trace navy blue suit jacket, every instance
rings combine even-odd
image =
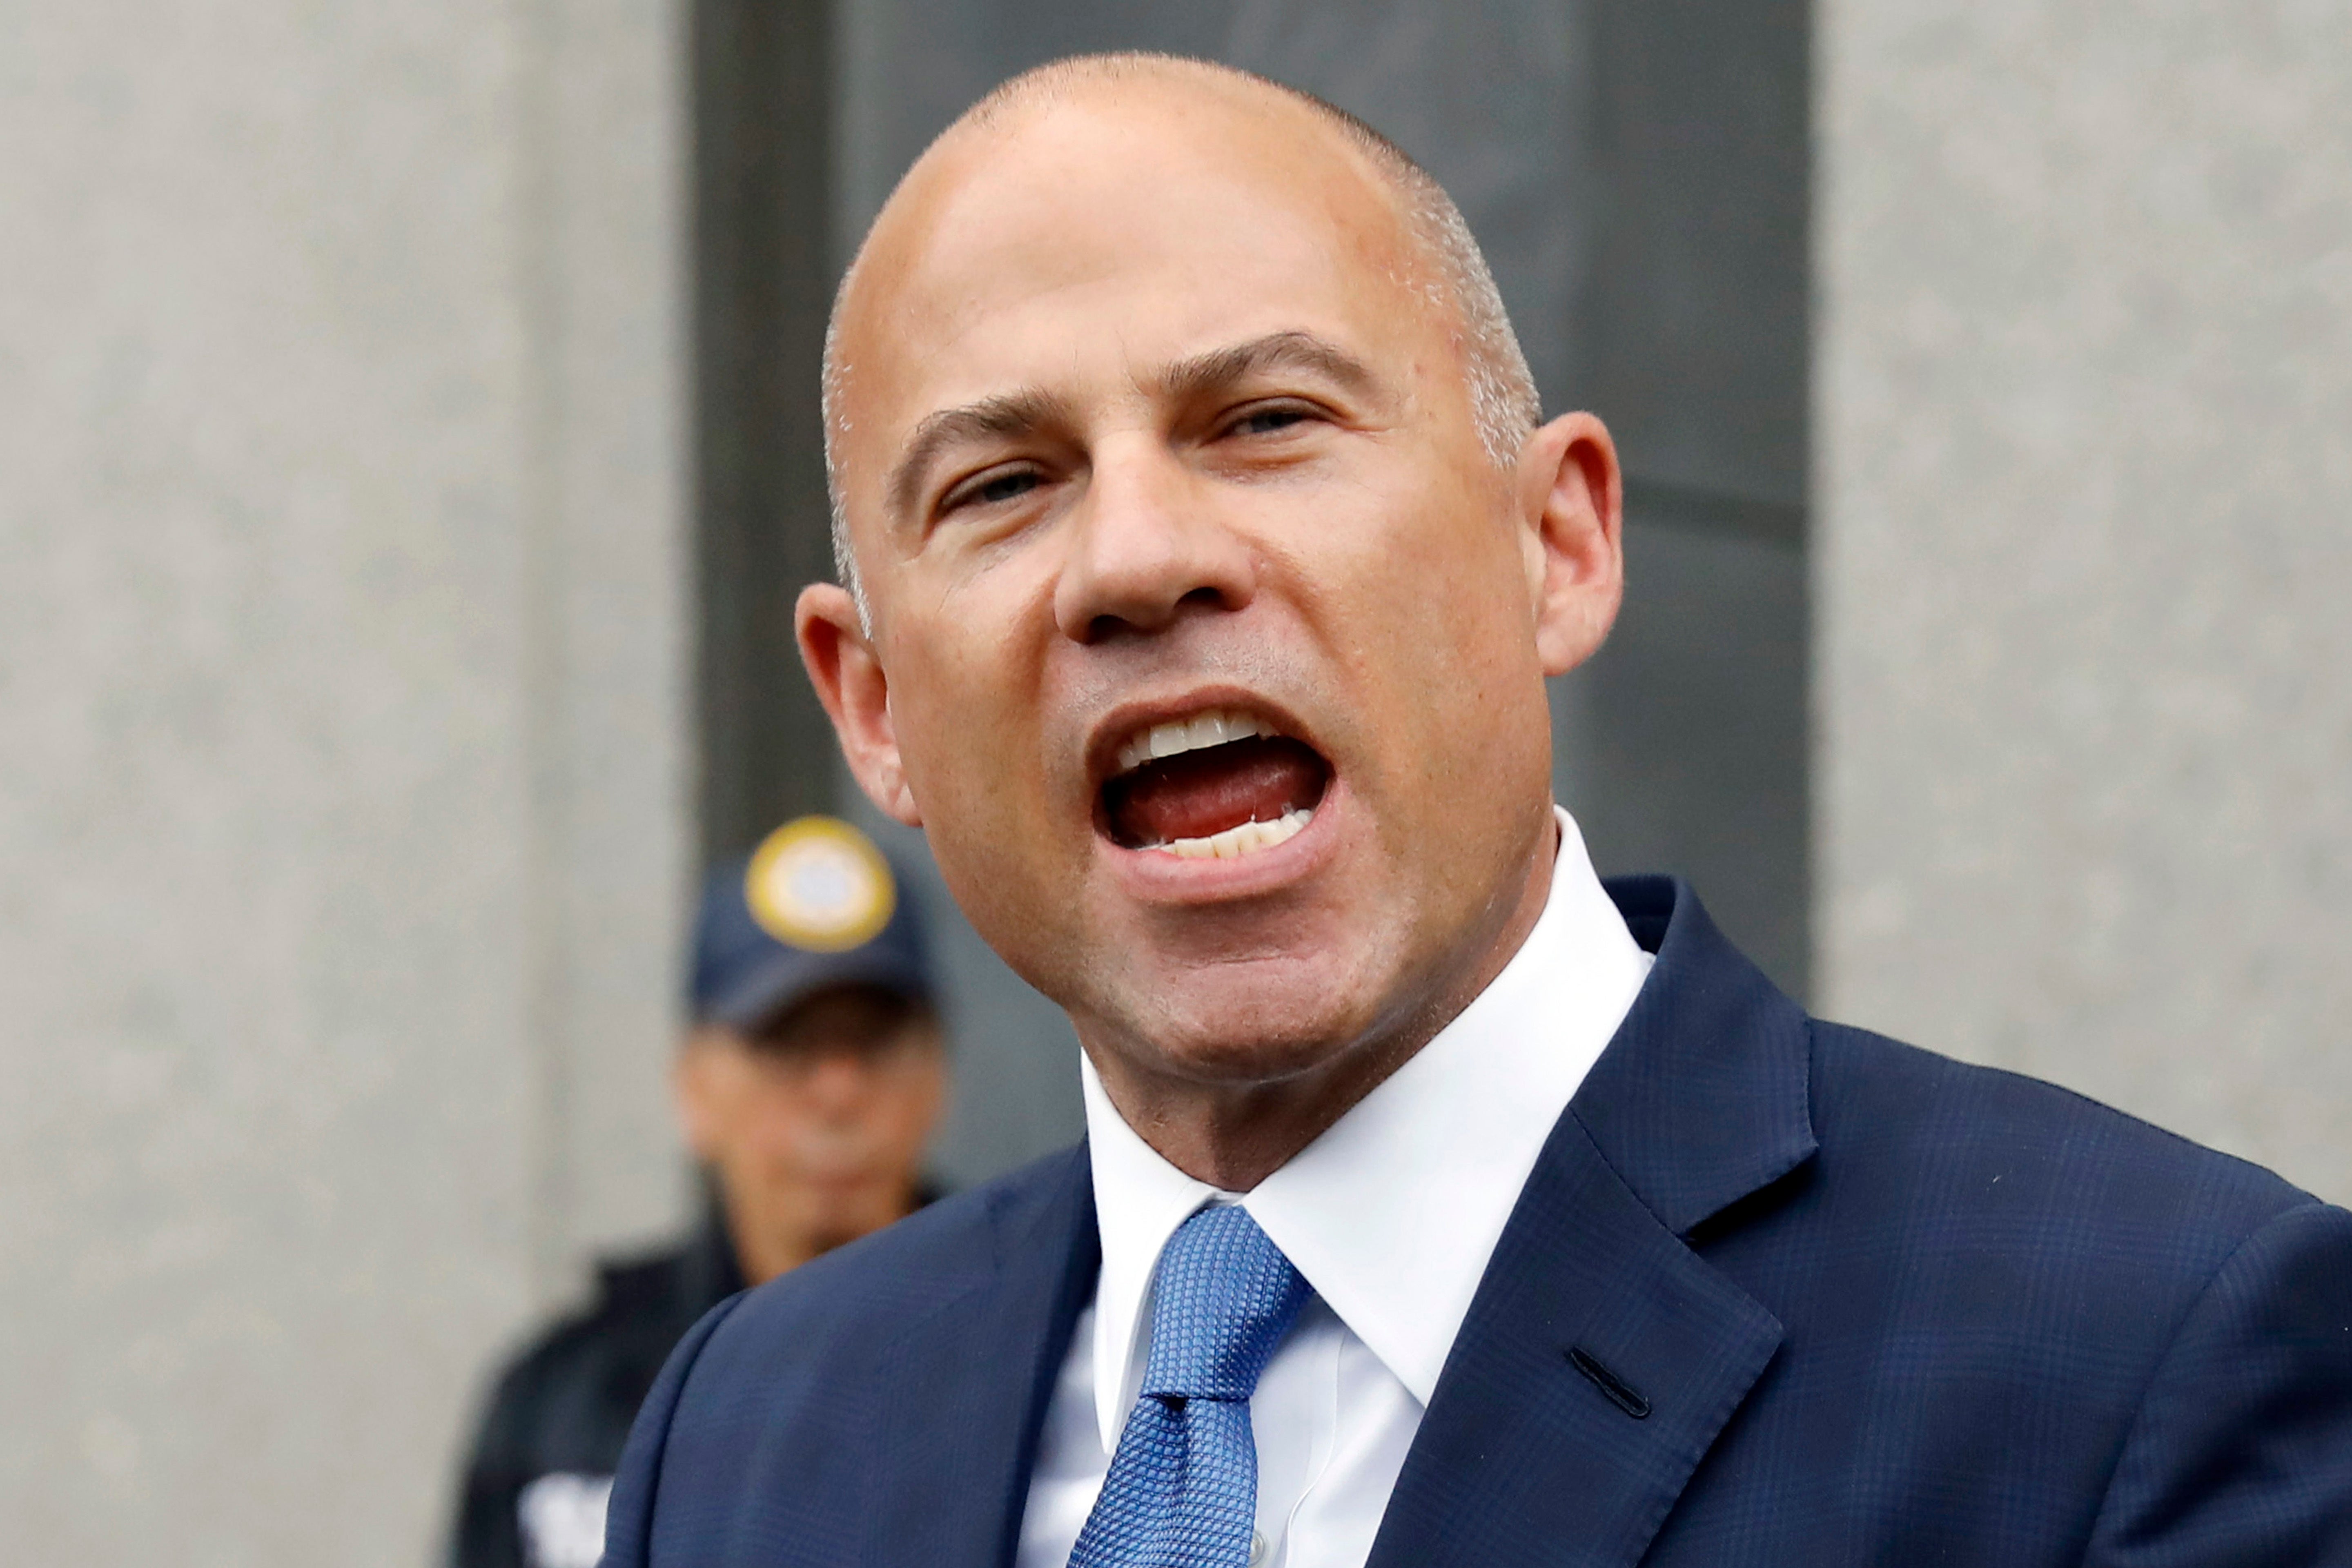
[[[1659,958],[1630,1014],[1551,1135],[1492,1258],[1401,1475],[1370,1560],[1375,1568],[1652,1564],[2288,1565],[2352,1563],[2352,1218],[2270,1175],[2038,1081],[1957,1063],[1803,1015],[1728,945],[1678,883],[1641,878],[1610,885],[1636,937]],[[638,1417],[611,1502],[607,1568],[980,1568],[1011,1562],[1045,1405],[1099,1263],[1087,1162],[1080,1148],[943,1204],[717,1309],[679,1347]]]

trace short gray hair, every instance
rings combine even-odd
[[[1001,121],[1012,109],[1059,100],[1075,85],[1195,70],[1272,89],[1312,110],[1370,160],[1401,201],[1407,228],[1437,275],[1416,289],[1441,309],[1451,307],[1458,321],[1457,341],[1466,363],[1473,418],[1486,453],[1497,468],[1508,470],[1542,417],[1539,395],[1490,269],[1459,208],[1437,181],[1391,140],[1354,115],[1309,92],[1222,63],[1145,51],[1075,56],[1033,68],[1006,80],[964,112],[940,138]],[[839,341],[845,305],[866,252],[862,244],[836,289],[824,336],[821,394],[832,539],[837,574],[855,600],[861,625],[871,627],[867,601],[851,546],[840,464],[848,369]]]

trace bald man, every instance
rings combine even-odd
[[[2304,1564],[2352,1559],[2352,1218],[2271,1176],[2055,1090],[1810,1019],[1727,945],[1681,884],[1596,879],[1574,824],[1553,805],[1545,682],[1596,650],[1621,597],[1620,470],[1607,431],[1584,413],[1544,421],[1490,278],[1451,202],[1396,150],[1328,107],[1237,71],[1122,56],[1066,62],[1012,81],[942,135],[908,173],[868,235],[837,299],[824,382],[842,581],[803,592],[800,647],[856,779],[879,808],[926,831],[953,894],[994,948],[1070,1015],[1082,1045],[1087,1143],[817,1261],[715,1312],[682,1344],[640,1415],[614,1494],[607,1561],[616,1568],[912,1564],[1194,1568],[1567,1564]]]

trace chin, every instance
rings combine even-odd
[[[816,1243],[815,1251],[826,1251],[857,1239],[887,1223],[897,1215],[884,1214],[880,1205],[837,1205],[814,1216],[810,1231]]]
[[[1370,1035],[1377,1010],[1358,1001],[1365,988],[1295,973],[1194,978],[1190,984],[1176,984],[1139,1008],[1137,1026],[1122,1031],[1134,1044],[1123,1055],[1183,1079],[1236,1086],[1274,1083],[1312,1073],[1348,1055]]]

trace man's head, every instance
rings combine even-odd
[[[747,863],[728,867],[709,879],[698,925],[692,994],[695,1022],[677,1063],[676,1088],[689,1144],[712,1176],[744,1274],[756,1283],[901,1217],[916,1205],[924,1151],[944,1098],[944,1054],[919,927],[885,858],[861,833],[836,820],[814,816],[779,829]]]
[[[799,611],[803,651],[863,787],[900,820],[923,823],[953,892],[992,946],[1067,1011],[1129,1120],[1194,1090],[1248,1112],[1301,1085],[1328,1106],[1360,1095],[1476,993],[1540,909],[1553,841],[1546,677],[1580,662],[1605,637],[1620,592],[1616,459],[1597,420],[1572,415],[1537,430],[1523,366],[1449,204],[1395,152],[1323,105],[1222,67],[1132,58],[1068,63],[1013,82],[945,133],[908,174],[871,231],[838,301],[828,378],[837,510],[863,605],[831,584],[808,589]]]

